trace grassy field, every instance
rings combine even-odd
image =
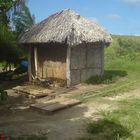
[[[95,84],[104,83],[109,85],[101,89],[91,92],[79,94],[74,97],[86,103],[88,103],[93,102],[97,100],[101,100],[106,97],[114,97],[119,95],[123,95],[124,92],[129,92],[134,90],[139,89],[140,85],[140,37],[126,36],[113,36],[114,41],[110,47],[106,48],[105,53],[105,74],[103,79],[99,79],[98,77],[94,77],[88,80],[88,84],[92,83]],[[105,111],[99,112],[100,119],[98,121],[94,121],[90,122],[87,126],[87,132],[89,133],[89,137],[84,138],[81,140],[136,140],[140,140],[140,98],[136,98],[132,96],[132,97],[128,99],[124,99],[117,101],[113,101],[118,105],[117,109],[110,111]],[[92,79],[94,78],[99,81],[97,83],[93,80]],[[108,73],[110,73],[109,77]]]

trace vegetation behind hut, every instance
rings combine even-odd
[[[7,66],[11,67],[11,64],[17,64],[19,61],[19,56],[26,56],[26,52],[24,51],[18,46],[17,41],[18,36],[22,33],[28,28],[32,25],[34,24],[34,20],[33,16],[31,16],[30,12],[26,4],[25,0],[10,0],[6,1],[2,0],[0,2],[0,24],[1,22],[0,29],[0,62],[5,62],[2,64],[5,64],[5,68],[7,69]],[[25,23],[27,24],[22,24],[20,23]]]

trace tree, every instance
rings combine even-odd
[[[7,0],[3,1],[5,0],[0,0],[0,23],[4,25],[7,25],[9,23],[9,19],[7,13],[13,5],[13,1],[11,0]]]
[[[17,36],[18,36],[23,33],[34,24],[35,20],[35,18],[33,14],[32,16],[27,6],[25,6],[25,8],[16,16],[15,16],[14,20],[13,24],[14,23],[16,34],[17,32]]]
[[[25,0],[0,0],[0,23],[6,26],[8,26],[10,22],[11,17],[15,15],[19,12],[20,12],[21,9],[24,8],[25,4]]]
[[[15,16],[16,16],[24,9],[25,5],[25,0],[0,0],[0,61],[6,61],[7,64],[15,63],[14,64],[18,62],[20,54],[22,53],[21,49],[18,47],[17,42],[17,38],[16,40],[17,35],[11,30],[11,26],[9,26],[12,18]]]
[[[17,63],[21,50],[20,52],[20,48],[17,47],[17,43],[15,37],[16,39],[16,35],[14,35],[14,33],[8,30],[6,26],[2,25],[0,27],[0,61],[6,61],[8,65],[9,64],[15,64]]]

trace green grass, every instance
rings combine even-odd
[[[6,63],[4,62],[0,62],[0,67],[4,67]]]
[[[106,70],[102,76],[98,76],[98,75],[90,77],[88,80],[87,79],[85,83],[90,84],[110,84],[115,82],[121,77],[125,77],[127,75],[126,71],[114,70]]]
[[[140,84],[140,37],[126,36],[113,36],[114,41],[112,45],[105,50],[105,74],[103,78],[98,77],[91,77],[88,84],[97,84],[100,81],[99,83],[108,84],[107,86],[98,90],[85,93],[79,93],[74,97],[84,102],[88,102],[95,101],[97,100],[102,102],[103,97],[110,96],[115,96],[131,90],[139,88]],[[92,121],[88,124],[87,125],[87,131],[89,135],[84,138],[80,139],[83,140],[140,140],[140,99],[135,99],[132,95],[132,98],[127,99],[119,101],[115,101],[115,103],[113,103],[118,105],[118,109],[117,109],[113,111],[107,111],[99,112],[98,114],[100,119],[96,121]],[[118,73],[114,73],[114,71],[118,71],[126,73],[123,75],[119,75]],[[106,76],[106,71],[110,71],[110,72],[109,76]],[[109,79],[109,83],[105,81]],[[97,83],[93,79],[97,80]]]
[[[83,93],[79,93],[79,94],[73,96],[73,98],[75,98],[83,102],[92,102],[92,101],[97,99],[97,98],[109,96],[114,96],[122,93],[125,92],[135,89],[137,81],[131,81],[133,82],[127,81],[122,81],[120,82],[119,82],[109,86],[96,91],[87,92]]]
[[[84,138],[81,140],[95,140],[93,139],[100,140],[139,140],[140,138],[140,99],[131,99],[127,100],[123,100],[118,102],[119,107],[120,108],[111,112],[102,112],[98,113],[103,117],[97,121],[93,121],[88,124],[87,127],[87,132],[89,133],[89,137]]]

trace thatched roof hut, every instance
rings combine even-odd
[[[29,72],[30,80],[35,77],[46,78],[55,78],[62,79],[67,81],[67,85],[76,84],[87,79],[92,75],[98,74],[98,75],[103,73],[103,49],[105,45],[109,45],[112,40],[110,34],[103,28],[96,23],[85,18],[73,11],[68,9],[54,14],[49,17],[41,22],[35,25],[24,34],[19,40],[20,44],[24,45],[29,47],[29,59],[30,65]]]

